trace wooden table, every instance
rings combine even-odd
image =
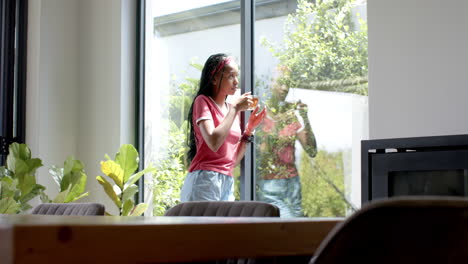
[[[312,255],[322,240],[335,225],[343,219],[333,218],[271,218],[237,217],[124,217],[102,216],[52,216],[30,215],[0,215],[0,259],[2,264],[25,263],[113,263],[155,263],[212,260],[239,257],[287,256]]]

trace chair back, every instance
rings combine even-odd
[[[278,207],[269,203],[253,201],[194,201],[192,202],[183,202],[169,209],[165,214],[167,216],[214,216],[237,217],[280,217],[280,211]]]
[[[343,222],[335,227],[321,244],[315,254],[310,263],[318,264],[339,263],[435,263],[468,263],[468,200],[460,198],[411,196],[413,197],[401,197],[373,202],[363,207]]]
[[[89,215],[105,215],[105,208],[103,204],[97,203],[44,203],[40,204],[33,209],[31,214],[42,215],[82,215],[80,216]]]
[[[230,217],[280,217],[280,211],[278,207],[269,203],[254,201],[191,201],[181,203],[173,207],[166,211],[165,216],[207,216]],[[259,259],[248,258],[219,260],[211,262],[206,262],[206,264],[251,264],[274,263],[279,263],[275,257],[270,258],[257,258]]]

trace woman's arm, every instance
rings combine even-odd
[[[247,148],[247,144],[250,143],[246,139],[251,136],[252,136],[255,129],[258,125],[262,122],[266,115],[266,107],[264,107],[264,108],[261,112],[257,113],[258,109],[258,107],[256,107],[253,111],[249,119],[248,123],[239,143],[237,150],[235,166],[237,166],[240,162],[244,156]]]
[[[234,121],[238,112],[235,106],[230,107],[229,111],[221,123],[216,128],[212,119],[200,121],[198,124],[200,128],[203,138],[208,146],[212,151],[217,152],[225,140],[228,135]]]
[[[317,145],[314,133],[313,133],[307,114],[307,105],[305,104],[300,104],[299,107],[299,114],[302,118],[304,122],[304,129],[297,133],[297,137],[303,148],[306,152],[308,156],[312,158],[316,156],[317,152]]]
[[[245,94],[235,100],[229,109],[222,122],[221,122],[216,128],[212,119],[199,121],[198,126],[200,127],[201,133],[204,139],[208,146],[212,151],[217,152],[226,139],[238,112],[245,111],[248,107],[249,103],[249,99],[246,94]]]

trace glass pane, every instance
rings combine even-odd
[[[367,138],[368,124],[367,85],[367,46],[366,1],[341,0],[327,1],[292,1],[284,0],[256,6],[255,41],[255,70],[256,82],[255,93],[260,96],[260,104],[268,107],[268,117],[256,133],[256,199],[279,205],[283,217],[296,217],[300,216],[319,217],[343,216],[353,211],[360,202],[360,140]]]
[[[174,0],[170,1],[146,0],[146,30],[145,101],[145,164],[153,163],[158,169],[153,179],[147,179],[146,186],[147,191],[152,190],[153,197],[148,202],[152,202],[154,215],[162,215],[165,210],[179,202],[180,190],[189,165],[185,163],[187,127],[187,115],[195,93],[198,89],[198,83],[203,65],[209,56],[216,53],[226,53],[234,57],[239,65],[240,51],[240,1],[212,1]]]
[[[389,172],[389,181],[388,192],[389,196],[416,195],[434,195],[457,196],[467,196],[468,185],[467,178],[467,170],[459,169],[454,170],[439,170],[417,171],[401,171]]]

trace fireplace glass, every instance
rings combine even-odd
[[[415,196],[420,195],[443,196],[455,196],[468,197],[468,135],[443,136],[385,139],[369,140],[363,140],[361,145],[362,179],[362,203],[373,200],[396,196]]]
[[[414,195],[437,195],[460,196],[466,196],[467,192],[467,170],[459,169],[455,170],[444,170],[422,171],[403,171],[389,172],[389,182],[388,186],[389,188],[388,192],[389,196]]]

